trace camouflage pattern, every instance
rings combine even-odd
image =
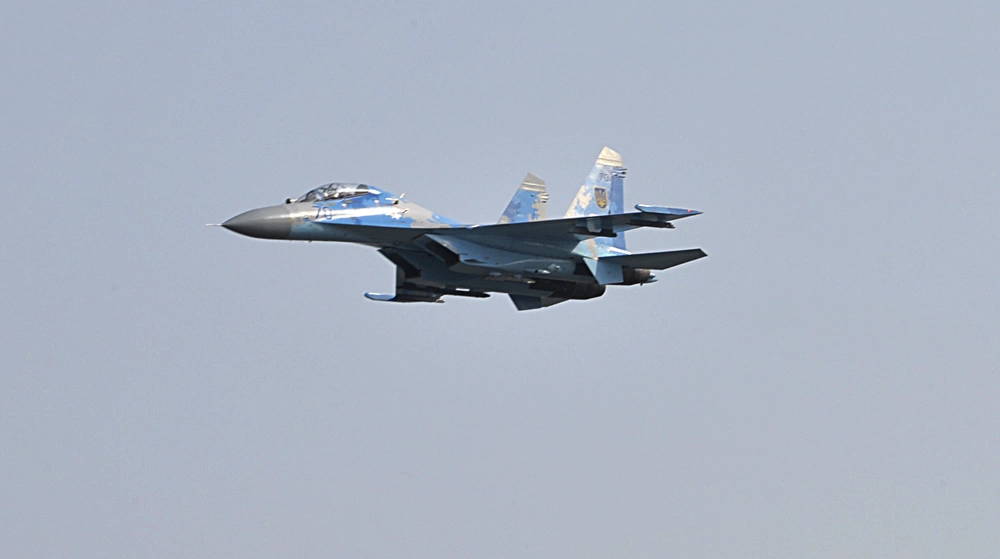
[[[542,220],[546,219],[546,205],[549,198],[544,181],[535,175],[528,173],[517,190],[497,223],[515,223]]]
[[[256,238],[359,243],[375,247],[396,266],[396,294],[365,293],[370,300],[398,302],[441,302],[443,296],[488,297],[490,292],[508,293],[518,310],[538,309],[566,301],[603,296],[607,285],[635,285],[656,281],[650,270],[668,268],[706,256],[699,248],[632,255],[625,248],[624,232],[638,227],[673,228],[672,221],[701,213],[691,210],[638,204],[636,212],[623,212],[624,169],[620,154],[605,147],[563,219],[545,220],[545,205],[548,199],[544,181],[528,173],[496,225],[464,225],[380,188],[358,183],[330,183],[311,190],[304,195],[280,205],[251,210],[226,221],[223,226],[235,232]]]
[[[598,215],[604,215],[623,212],[623,196],[624,180],[626,172],[621,156],[611,148],[605,147],[600,153],[594,165],[570,206],[565,215],[567,217]]]

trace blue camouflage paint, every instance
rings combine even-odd
[[[545,219],[546,215],[546,204],[549,197],[543,180],[532,174],[528,173],[515,193],[499,219],[498,223],[514,223],[534,221]]]
[[[638,212],[624,213],[624,169],[620,154],[606,147],[602,151],[563,219],[545,220],[545,207],[548,197],[544,181],[528,173],[495,225],[465,225],[376,187],[358,183],[327,183],[286,204],[255,209],[228,219],[222,226],[238,233],[259,238],[290,240],[352,242],[374,246],[396,266],[396,294],[365,294],[372,300],[398,302],[440,302],[442,296],[487,297],[490,292],[508,293],[519,310],[542,308],[569,300],[582,300],[603,296],[606,285],[633,285],[655,281],[647,268],[664,269],[706,256],[700,249],[631,254],[625,249],[625,231],[639,227],[673,228],[672,221],[702,212],[662,206],[636,205]]]
[[[566,217],[619,214],[624,211],[624,181],[627,171],[619,154],[606,146],[600,153],[594,165],[567,211]],[[588,252],[602,254],[610,247],[622,250],[627,249],[623,234],[612,238],[598,238],[593,241],[602,247],[591,248]]]

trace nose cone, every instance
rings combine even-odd
[[[268,239],[288,239],[291,227],[291,218],[288,209],[283,205],[256,209],[248,211],[231,218],[222,224],[223,227],[237,233],[252,237]]]

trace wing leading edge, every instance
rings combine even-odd
[[[549,238],[576,235],[588,237],[613,237],[622,232],[641,227],[673,228],[671,221],[703,213],[695,210],[646,205],[637,205],[638,212],[565,218],[517,223],[503,223],[437,230],[443,234],[455,234],[470,233],[522,238],[527,237]]]

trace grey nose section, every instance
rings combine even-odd
[[[291,227],[291,218],[288,209],[283,206],[272,206],[248,211],[231,218],[223,223],[222,227],[246,236],[269,239],[288,239]]]

